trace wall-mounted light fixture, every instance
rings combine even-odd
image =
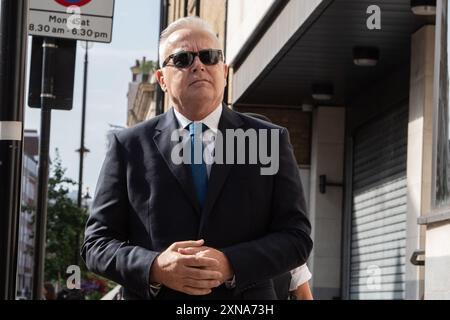
[[[353,48],[353,60],[355,65],[360,66],[367,67],[371,67],[376,66],[379,60],[379,49],[376,47],[365,47],[359,46]]]
[[[414,14],[419,15],[435,15],[436,13],[436,0],[411,0],[411,9]]]

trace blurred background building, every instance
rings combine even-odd
[[[128,101],[127,126],[129,127],[143,121],[151,118],[156,115],[156,79],[154,75],[154,72],[156,68],[156,62],[151,61],[147,61],[145,57],[141,60],[136,60],[136,64],[131,68],[132,76],[132,80],[129,84],[129,90],[127,95]]]
[[[25,130],[24,133],[23,173],[22,178],[22,208],[19,223],[19,237],[18,260],[17,283],[17,299],[31,299],[34,258],[34,228],[35,226],[34,219],[37,197],[38,164],[39,140],[37,130]]]

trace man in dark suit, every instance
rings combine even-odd
[[[295,159],[286,129],[233,111],[222,104],[228,69],[224,62],[218,39],[203,20],[191,17],[181,19],[171,24],[161,35],[160,58],[163,67],[156,72],[157,79],[168,96],[173,107],[168,112],[134,127],[113,135],[99,179],[90,217],[87,223],[81,254],[89,269],[124,286],[124,298],[133,299],[277,299],[272,279],[304,263],[312,248],[309,223],[305,215],[305,202]],[[226,130],[245,132],[264,130],[277,133],[277,141],[257,139],[260,148],[267,145],[276,159],[278,166],[273,174],[263,175],[262,168],[268,163],[236,163],[236,154],[223,162],[217,161],[221,146],[219,137],[223,136],[224,155],[241,150],[237,145],[230,150]],[[189,163],[174,161],[174,151],[181,142],[192,157],[199,146],[204,156]],[[185,132],[189,129],[188,139],[177,140],[174,133]],[[248,156],[252,149],[247,143],[244,149]],[[206,161],[209,156],[215,163]]]

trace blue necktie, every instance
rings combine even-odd
[[[207,128],[207,126],[201,123],[193,122],[189,124],[189,129],[191,140],[191,170],[194,184],[196,192],[201,208],[203,208],[205,203],[208,181],[207,171],[206,164],[203,157],[204,145],[203,147],[202,137],[203,133]]]

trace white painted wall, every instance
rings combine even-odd
[[[232,104],[241,96],[273,59],[295,33],[303,26],[314,11],[320,5],[323,0],[291,0],[281,12],[261,39],[255,46],[243,63],[234,73],[232,81]],[[245,32],[236,27],[231,33]],[[234,15],[230,12],[228,12],[228,20]],[[232,34],[226,36],[231,40]],[[253,16],[253,8],[250,12]],[[243,0],[233,0],[237,2]]]
[[[407,159],[407,221],[405,281],[406,279],[405,299],[421,299],[423,295],[424,268],[412,265],[409,260],[415,250],[424,249],[425,243],[425,228],[417,225],[417,219],[430,211],[431,198],[432,157],[433,105],[434,49],[435,27],[430,25],[422,28],[412,35],[411,58],[410,93],[409,104],[408,144]]]
[[[226,60],[228,64],[235,58],[239,51],[255,29],[261,20],[266,14],[268,10],[275,1],[276,0],[229,0],[228,3],[227,32],[227,55]]]
[[[425,300],[450,300],[450,226],[449,222],[428,226],[426,234],[426,251],[425,274]]]
[[[325,195],[319,192],[319,176],[325,174],[330,182],[343,182],[344,160],[345,118],[345,108],[329,107],[320,107],[313,111],[313,129],[311,163],[310,194],[310,220],[312,227],[312,236],[314,247],[309,260],[309,264],[312,275],[311,285],[315,299],[331,299],[340,296],[341,274],[341,265],[342,259],[341,252],[343,187],[327,187]]]

